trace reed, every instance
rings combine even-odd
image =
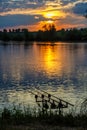
[[[70,128],[69,130],[73,128],[74,128],[73,130],[76,128],[78,128],[75,130],[81,130],[79,129],[84,130],[82,129],[87,130],[87,111],[83,112],[81,111],[84,110],[84,108],[83,110],[81,105],[81,110],[80,113],[76,114],[75,115],[75,111],[70,112],[65,114],[60,115],[57,113],[51,111],[49,112],[47,111],[43,113],[44,112],[40,109],[38,109],[38,112],[36,108],[32,109],[28,106],[26,107],[16,106],[15,106],[10,109],[8,108],[4,108],[0,115],[0,130],[21,130],[19,129],[24,130],[40,130],[38,129],[43,130],[67,130],[65,129],[63,128],[67,128],[67,129]],[[86,106],[86,104],[81,104],[84,106]],[[46,125],[46,129],[45,127]]]

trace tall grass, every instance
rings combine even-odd
[[[40,128],[43,130],[44,126],[48,126],[52,127],[52,128],[56,126],[57,127],[58,125],[58,128],[56,129],[55,127],[55,130],[59,130],[57,129],[60,127],[80,127],[86,129],[87,129],[87,112],[82,113],[82,112],[81,110],[79,114],[75,114],[75,112],[70,112],[65,114],[60,115],[57,113],[50,111],[46,111],[44,112],[40,109],[38,109],[38,112],[36,108],[31,109],[29,106],[27,107],[14,106],[14,107],[10,109],[8,108],[4,108],[0,115],[0,130],[7,130],[8,126],[21,126],[19,125],[26,126],[33,125],[33,124],[37,126],[43,126],[43,128]],[[34,126],[33,130],[36,130]],[[14,129],[16,130],[16,128]],[[22,128],[20,129],[22,130]],[[51,130],[51,128],[49,129]],[[12,130],[14,130],[13,128]]]

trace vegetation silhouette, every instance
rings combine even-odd
[[[44,125],[53,127],[56,126],[62,127],[66,127],[67,130],[67,127],[72,127],[72,128],[76,127],[76,129],[80,128],[82,128],[78,130],[87,130],[87,111],[84,112],[84,109],[82,111],[82,107],[80,112],[81,113],[75,114],[75,111],[72,111],[63,115],[61,115],[55,112],[51,112],[47,111],[48,112],[44,113],[39,109],[38,108],[38,112],[36,108],[32,109],[28,106],[29,107],[22,106],[18,105],[20,106],[13,106],[13,108],[5,108],[1,111],[0,112],[0,129],[2,130],[2,129],[4,130],[8,128],[10,127],[8,126],[26,126],[26,125],[28,126],[32,124],[37,124],[37,126],[42,124],[43,124],[42,128],[44,128]],[[84,107],[84,105],[87,105],[87,98],[82,104],[83,109]]]
[[[13,30],[9,29],[7,32],[7,29],[3,29],[3,31],[0,31],[0,40],[5,41],[77,41],[75,42],[82,41],[87,41],[87,28],[82,28],[78,29],[76,28],[66,29],[56,30],[56,28],[54,24],[45,24],[42,28],[42,30],[38,30],[37,32],[33,32],[27,31],[29,30],[24,28],[24,29],[17,28],[19,29],[11,29]]]

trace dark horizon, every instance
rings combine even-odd
[[[4,29],[4,30],[0,32],[0,40],[5,41],[72,41],[70,42],[74,41],[79,42],[79,41],[81,42],[82,41],[87,42],[87,28],[83,28],[79,29],[75,28],[67,29],[56,30],[56,29],[55,25],[51,24],[47,25],[44,25],[43,30],[39,30],[35,32],[31,32],[27,30],[29,29],[19,29],[21,28],[15,29],[9,29],[9,31],[6,30],[8,29]]]

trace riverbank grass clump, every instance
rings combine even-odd
[[[84,114],[80,113],[75,115],[74,113],[73,115],[73,112],[66,114],[62,115],[64,114],[59,115],[58,113],[48,112],[46,111],[44,114],[39,108],[38,112],[36,109],[30,109],[30,107],[26,108],[24,106],[24,109],[13,107],[15,108],[10,109],[6,108],[5,107],[1,113],[0,118],[0,130],[8,130],[9,127],[9,130],[11,126],[15,126],[10,130],[16,130],[17,125],[19,129],[18,130],[23,129],[24,126],[25,128],[25,130],[32,130],[29,128],[32,128],[34,130],[39,130],[39,128],[41,128],[40,130],[42,129],[42,130],[46,129],[45,130],[48,128],[43,127],[46,126],[50,128],[49,130],[60,130],[57,128],[63,128],[65,127],[70,128],[74,127],[75,128],[82,128],[87,129],[87,113]],[[23,126],[22,129],[21,126],[22,126]],[[54,128],[56,129],[51,129]]]

